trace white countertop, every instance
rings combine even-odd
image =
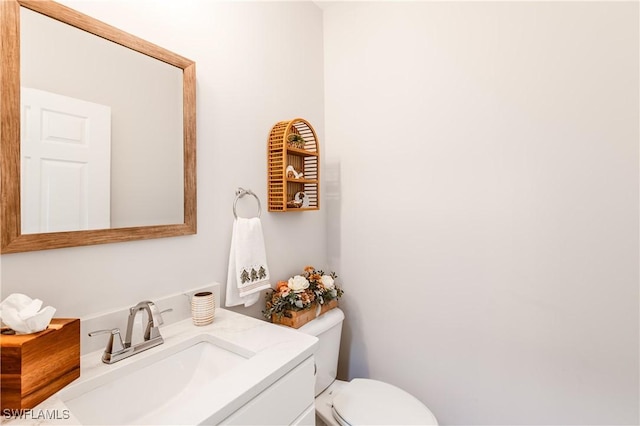
[[[167,424],[198,424],[204,422],[217,424],[244,405],[290,370],[312,355],[318,338],[224,309],[217,308],[214,323],[199,327],[193,325],[190,318],[161,328],[164,344],[110,365],[101,362],[102,350],[90,353],[81,357],[81,376],[62,390],[35,407],[23,418],[3,419],[3,424],[16,425],[79,424],[73,415],[68,410],[61,397],[68,399],[106,383],[115,375],[120,376],[141,367],[141,363],[148,365],[163,357],[163,351],[184,347],[205,335],[219,346],[231,349],[248,358],[247,362],[217,378],[214,385],[199,397],[189,402],[188,406],[183,405],[162,413]],[[144,386],[153,386],[153,383],[140,383],[140,398],[144,397]],[[117,407],[95,407],[99,409],[117,409]]]

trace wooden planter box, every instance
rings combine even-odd
[[[274,324],[280,324],[295,328],[299,328],[308,322],[316,318],[317,305],[314,303],[307,309],[299,311],[285,311],[281,316],[273,314],[271,319]],[[318,316],[338,306],[338,299],[334,299],[322,305],[322,307]]]
[[[1,354],[0,379],[0,409],[28,409],[32,408],[80,376],[80,319],[70,319],[54,318],[46,330],[37,333],[22,335],[0,335]]]

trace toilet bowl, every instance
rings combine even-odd
[[[377,425],[402,424],[437,425],[437,419],[425,405],[409,393],[393,385],[377,380],[357,378],[349,382],[336,380],[337,368],[341,331],[344,313],[336,307],[299,328],[298,331],[316,336],[319,340],[314,356],[316,367],[315,399],[317,423],[331,425]]]

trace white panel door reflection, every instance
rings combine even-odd
[[[31,88],[21,87],[21,206],[22,234],[110,228],[111,107]]]

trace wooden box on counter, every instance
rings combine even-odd
[[[22,335],[0,335],[0,344],[1,348],[0,357],[0,409],[27,409],[32,408],[80,376],[80,319],[54,318],[46,330],[37,333]]]

